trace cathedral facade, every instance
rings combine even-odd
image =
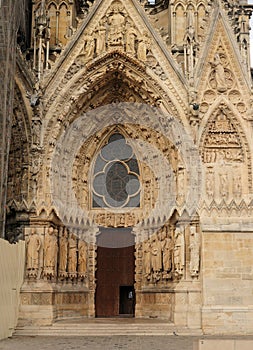
[[[25,279],[21,291],[19,325],[48,325],[59,319],[127,316],[139,318],[163,318],[177,326],[201,330],[205,333],[249,333],[253,331],[253,196],[252,179],[253,143],[253,106],[249,48],[249,24],[252,8],[246,1],[228,0],[160,0],[154,1],[118,0],[32,0],[28,33],[19,32],[16,65],[13,114],[8,163],[5,224],[5,238],[12,242],[22,239],[26,241]]]

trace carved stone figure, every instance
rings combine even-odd
[[[200,241],[199,234],[197,231],[195,226],[190,226],[190,243],[189,247],[190,251],[190,273],[192,277],[194,277],[198,276],[199,272],[200,260]]]
[[[136,30],[133,28],[132,24],[128,24],[128,26],[126,32],[126,52],[133,55],[136,53],[135,45],[136,37]]]
[[[206,182],[206,193],[209,199],[212,199],[214,195],[214,176],[213,172],[209,172],[207,173]]]
[[[40,143],[40,139],[41,125],[41,121],[38,119],[34,119],[32,123],[32,133],[33,145],[39,145]]]
[[[145,240],[143,244],[143,273],[145,278],[149,280],[150,280],[151,276],[151,245],[149,240]]]
[[[146,62],[147,58],[147,50],[148,50],[150,45],[150,41],[148,37],[147,33],[144,33],[142,37],[139,39],[137,52],[137,56],[140,61],[145,62]]]
[[[77,242],[76,237],[72,232],[69,237],[68,244],[68,249],[69,247],[68,254],[68,276],[72,279],[77,277]]]
[[[78,277],[82,280],[87,277],[87,244],[85,241],[81,240],[79,240],[78,247]]]
[[[58,273],[59,277],[67,277],[67,264],[68,246],[68,233],[66,228],[61,228],[60,235],[59,248],[60,252],[59,257],[59,271]]]
[[[50,279],[56,276],[57,255],[58,251],[58,241],[57,243],[58,230],[53,228],[54,227],[50,227],[47,232],[45,237],[44,248],[44,267],[43,272],[44,276]]]
[[[172,238],[168,232],[163,242],[162,243],[163,261],[163,278],[166,279],[171,278],[172,262],[173,250],[174,246],[173,243]]]
[[[27,250],[27,266],[26,264],[28,277],[32,277],[36,278],[38,274],[39,262],[39,253],[41,246],[41,240],[39,236],[34,228],[32,228],[29,236],[26,242]]]
[[[157,238],[159,237],[153,237],[151,244],[151,263],[153,274],[153,278],[156,283],[160,278],[160,273],[162,270],[162,246],[161,241]]]
[[[215,79],[217,87],[217,90],[220,92],[225,92],[227,89],[227,85],[225,77],[225,71],[221,61],[220,54],[216,52],[213,63],[211,63],[212,67],[214,68],[215,74]]]
[[[174,255],[174,267],[175,275],[180,277],[181,276],[183,275],[185,263],[185,249],[184,234],[181,228],[177,227],[176,226],[175,232],[175,236]]]
[[[95,42],[91,32],[88,32],[86,36],[85,37],[84,49],[85,55],[85,62],[87,62],[93,59],[94,58],[95,46]]]
[[[235,198],[240,198],[242,194],[242,181],[241,174],[239,174],[235,173],[233,179],[233,194]]]
[[[96,31],[96,52],[98,56],[106,51],[106,28],[104,22],[105,21],[101,21]]]
[[[229,190],[228,175],[226,174],[220,174],[220,194],[222,198],[227,199],[228,199],[229,194]]]
[[[111,46],[123,46],[124,42],[123,41],[123,32],[125,24],[125,19],[124,15],[120,12],[120,10],[117,6],[115,7],[114,7],[109,17],[108,18],[109,31],[108,36],[108,44]]]

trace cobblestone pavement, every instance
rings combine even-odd
[[[183,336],[119,336],[97,337],[52,337],[54,336],[47,337],[41,336],[37,337],[18,336],[0,341],[0,350],[47,350],[51,349],[56,350],[76,350],[81,349],[88,350],[112,350],[119,349],[123,350],[127,349],[136,350],[193,350],[193,342],[200,338],[199,337]]]
[[[253,340],[253,336],[237,337],[230,338],[228,337],[180,336],[111,336],[103,337],[105,336],[97,337],[58,337],[50,336],[46,337],[42,336],[31,337],[25,336],[14,336],[14,337],[0,341],[0,350],[77,350],[81,349],[88,350],[114,350],[119,349],[124,350],[128,349],[135,350],[193,350],[193,344],[197,342],[200,339],[234,339]],[[217,348],[214,350],[223,350]]]

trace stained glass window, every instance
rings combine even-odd
[[[94,167],[93,178],[92,201],[92,206],[95,208],[113,208],[136,207],[140,207],[140,192],[139,169],[138,162],[133,151],[131,146],[127,142],[123,135],[117,132],[111,135],[106,145],[102,147],[97,157]]]

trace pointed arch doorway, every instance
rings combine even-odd
[[[134,236],[131,228],[101,228],[100,232],[101,232],[97,239],[97,259],[96,282],[95,307],[96,313],[96,317],[134,317],[135,305],[134,279],[135,265],[135,260],[134,253],[135,249],[134,242]]]

